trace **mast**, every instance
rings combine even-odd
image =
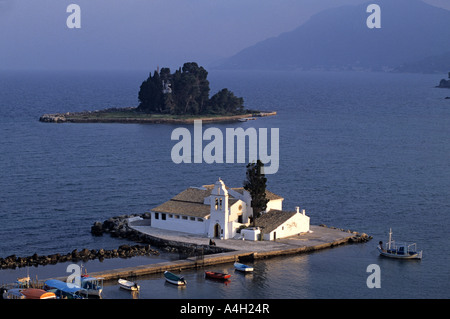
[[[391,242],[392,234],[392,230],[390,227],[389,237],[389,241],[388,244],[390,250],[391,248]]]

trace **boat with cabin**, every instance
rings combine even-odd
[[[89,296],[94,296],[101,297],[101,294],[103,290],[103,278],[91,277],[87,275],[82,275],[81,278],[81,288],[86,290],[86,291]]]
[[[384,248],[381,240],[377,248],[381,256],[399,259],[411,259],[422,260],[422,251],[417,251],[416,243],[409,244],[401,242],[396,243],[392,238],[392,229],[390,229],[388,242]]]

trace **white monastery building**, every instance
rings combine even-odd
[[[305,211],[300,212],[298,207],[293,211],[282,211],[282,204],[283,198],[267,190],[266,197],[269,201],[266,210],[255,222],[256,228],[249,227],[252,214],[250,193],[242,188],[227,188],[221,178],[213,185],[205,185],[201,187],[190,187],[163,204],[151,209],[151,226],[156,228],[195,234],[211,238],[230,239],[230,238],[250,240],[273,240],[290,236],[309,231],[310,223],[310,218],[305,215]]]

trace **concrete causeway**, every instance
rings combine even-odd
[[[89,273],[93,277],[102,277],[105,281],[123,278],[153,274],[168,271],[180,271],[184,269],[194,269],[216,264],[230,263],[244,259],[259,259],[310,252],[352,242],[364,242],[370,239],[368,235],[348,231],[344,231],[337,229],[311,225],[311,232],[298,235],[273,241],[253,241],[234,239],[223,240],[217,239],[215,241],[217,247],[227,250],[227,252],[205,255],[201,258],[197,257],[192,257],[182,260],[170,261],[139,266]],[[191,234],[171,231],[154,228],[146,224],[146,221],[140,220],[133,221],[129,220],[129,227],[148,236],[172,243],[179,243],[183,245],[204,246],[209,244],[209,238]],[[61,280],[65,280],[65,278],[57,278]]]

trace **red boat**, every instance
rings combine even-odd
[[[220,273],[219,272],[205,271],[205,276],[210,278],[222,280],[226,280],[230,278],[231,276],[230,274]]]

